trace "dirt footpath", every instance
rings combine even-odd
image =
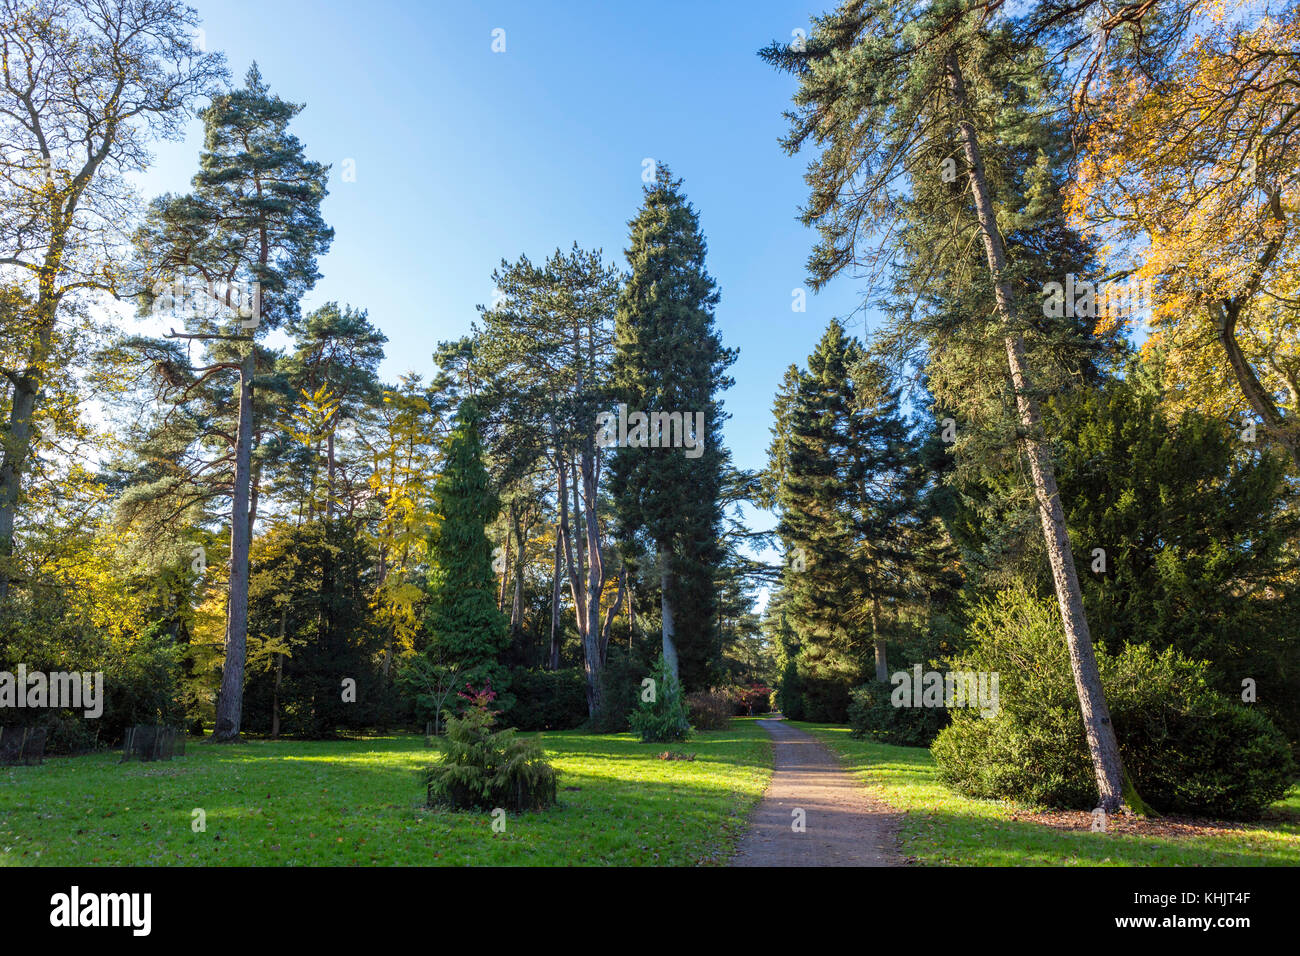
[[[779,719],[759,721],[774,741],[774,773],[764,797],[750,818],[751,829],[742,839],[730,866],[898,866],[903,862],[897,846],[897,815],[865,792],[829,751],[811,736]]]

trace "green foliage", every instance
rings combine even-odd
[[[603,706],[600,712],[592,716],[587,725],[588,729],[597,733],[620,733],[628,730],[630,717],[639,704],[642,680],[647,676],[649,668],[642,660],[622,648],[611,647],[600,676]]]
[[[380,636],[368,603],[375,586],[373,558],[356,522],[323,520],[295,527],[276,525],[254,543],[255,572],[250,583],[249,654],[242,724],[250,731],[269,734],[273,726],[273,710],[278,707],[281,732],[312,737],[329,737],[343,729],[357,730],[380,725],[395,715],[396,703],[379,669]],[[355,701],[344,701],[342,680],[355,681]]]
[[[713,316],[720,295],[705,265],[706,245],[696,212],[665,165],[660,164],[654,181],[645,188],[641,209],[629,225],[631,233],[626,252],[630,273],[621,293],[615,320],[614,394],[632,412],[680,412],[692,427],[697,413],[703,416],[703,434],[693,436],[700,453],[679,447],[625,447],[614,454],[610,484],[625,549],[669,555],[667,598],[673,612],[679,675],[688,688],[706,688],[717,679],[723,653],[718,629],[716,568],[721,561],[722,494],[728,455],[722,443],[723,409],[717,393],[732,385],[724,371],[735,361],[736,351],[724,347]]]
[[[1296,766],[1285,738],[1263,712],[1223,697],[1210,686],[1211,670],[1187,660],[1171,648],[1157,655],[1145,647],[1131,646],[1102,666],[1102,675],[1113,698],[1112,709],[1128,774],[1133,780],[1142,799],[1162,812],[1254,820],[1296,780]]]
[[[972,647],[952,667],[1000,674],[999,712],[989,719],[968,710],[956,711],[931,748],[943,782],[970,796],[1014,799],[1031,804],[1090,809],[1098,798],[1056,603],[1013,592],[1003,592],[975,610]],[[1139,796],[1158,811],[1250,819],[1284,794],[1295,773],[1284,739],[1267,720],[1223,699],[1207,685],[1205,665],[1187,660],[1171,648],[1158,655],[1145,647],[1129,646],[1116,656],[1099,647],[1099,665],[1125,766]]]
[[[588,716],[585,676],[580,668],[567,668],[556,671],[522,668],[511,671],[511,690],[516,701],[504,716],[521,731],[568,730],[581,726]]]
[[[773,691],[773,706],[787,718],[793,720],[807,720],[805,704],[803,682],[798,670],[797,661],[792,658],[787,660],[781,673],[777,688]]]
[[[155,619],[162,612],[151,606],[150,595],[131,580],[107,568],[90,568],[90,556],[85,554],[76,574],[94,571],[65,587],[33,589],[32,595],[15,594],[0,624],[0,669],[14,671],[21,662],[29,672],[60,672],[103,673],[102,685],[96,689],[103,709],[99,718],[86,718],[84,710],[14,709],[0,712],[0,724],[43,726],[47,730],[46,752],[54,755],[117,745],[127,727],[140,723],[178,724],[183,716],[180,694],[181,665],[185,650],[169,623]],[[119,602],[120,618],[114,621],[107,620],[113,600]]]
[[[645,699],[647,695],[643,694],[638,707],[630,716],[630,729],[639,736],[642,742],[679,742],[689,739],[692,729],[688,718],[687,707],[680,683],[668,668],[662,654],[656,660],[652,675],[654,682],[654,695],[652,700]]]
[[[444,445],[444,467],[434,487],[435,510],[439,519],[430,538],[429,600],[425,618],[430,654],[440,654],[459,665],[462,678],[477,685],[489,682],[499,690],[507,688],[510,675],[498,658],[509,645],[508,621],[496,606],[496,578],[492,566],[492,548],[485,531],[498,512],[498,500],[492,491],[484,464],[479,425],[481,415],[473,399],[465,399],[457,412],[454,428]]]
[[[1187,657],[1212,663],[1211,681],[1222,692],[1238,696],[1243,677],[1255,680],[1260,708],[1288,734],[1293,746],[1300,745],[1300,698],[1290,689],[1300,668],[1300,593],[1294,585],[1296,514],[1283,459],[1243,441],[1224,422],[1190,411],[1172,419],[1161,407],[1162,390],[1155,377],[1134,368],[1127,378],[1052,405],[1059,424],[1059,481],[1093,635],[1115,653],[1125,644],[1147,644],[1158,651],[1171,646]],[[1094,570],[1093,548],[1104,548],[1105,571]]]
[[[890,702],[894,684],[872,681],[856,688],[851,693],[846,717],[854,737],[875,739],[880,742],[906,746],[930,746],[938,734],[949,722],[948,712],[945,708],[922,707],[896,707]]]
[[[833,320],[809,359],[806,372],[792,365],[778,394],[766,486],[781,514],[777,530],[786,556],[781,575],[781,611],[787,656],[796,668],[782,668],[790,705],[809,720],[845,721],[851,688],[873,669],[876,654],[883,661],[907,632],[906,617],[928,614],[928,595],[951,585],[940,565],[950,564],[938,526],[927,518],[928,481],[914,452],[899,393],[886,369],[866,356],[860,343]],[[799,677],[798,702],[790,679]]]
[[[511,812],[543,809],[557,802],[557,771],[545,761],[543,747],[534,740],[517,738],[515,729],[493,731],[494,713],[483,706],[469,708],[463,717],[449,719],[445,737],[441,739],[442,760],[424,770],[428,806],[455,810],[491,810],[501,808]]]

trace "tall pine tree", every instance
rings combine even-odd
[[[328,167],[308,160],[302,144],[287,128],[303,107],[271,95],[255,63],[247,75],[244,87],[218,97],[200,113],[205,129],[204,149],[190,195],[162,197],[151,204],[147,221],[136,237],[153,289],[176,283],[203,290],[216,307],[220,332],[208,327],[184,337],[208,342],[209,362],[203,369],[188,370],[188,356],[180,349],[171,350],[160,362],[189,396],[194,385],[226,369],[239,374],[238,416],[233,428],[216,428],[217,435],[235,432],[229,467],[220,484],[231,500],[231,550],[225,657],[214,734],[216,740],[233,740],[239,737],[247,644],[249,552],[256,497],[252,466],[255,440],[254,379],[257,361],[256,335],[298,319],[300,299],[318,280],[317,258],[328,250],[334,234],[321,218],[320,205],[327,192]],[[253,289],[252,318],[231,309],[231,287],[240,282]],[[251,294],[240,293],[244,305]]]

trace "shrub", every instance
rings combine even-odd
[[[661,652],[656,662],[652,676],[654,680],[653,693],[648,701],[644,695],[637,709],[631,714],[630,723],[632,731],[639,735],[642,742],[672,742],[683,741],[689,738],[691,731],[685,700],[679,682],[669,670]]]
[[[782,713],[789,720],[804,720],[806,716],[803,679],[798,669],[797,659],[792,656],[785,663],[773,694],[773,706]]]
[[[977,610],[972,628],[975,640],[960,667],[1000,673],[1000,711],[988,719],[970,711],[957,711],[931,747],[942,781],[957,790],[973,797],[1008,798],[1034,804],[1087,809],[1096,804],[1097,792],[1056,603],[1006,592]],[[1268,719],[1218,696],[1206,682],[1206,664],[1186,660],[1171,649],[1157,655],[1144,646],[1129,646],[1116,656],[1098,649],[1099,665],[1126,772],[1138,795],[1157,811],[1253,819],[1287,790],[1295,770],[1285,741]]]
[[[810,675],[802,675],[802,719],[815,722],[842,724],[847,722],[847,717],[850,689],[853,681],[836,677],[814,677]]]
[[[759,683],[754,683],[736,687],[732,697],[733,707],[733,716],[743,716],[762,715],[770,712],[773,693],[771,689]]]
[[[518,668],[511,673],[511,688],[515,697],[515,703],[505,714],[505,719],[521,731],[553,730],[566,730],[578,727],[588,718],[585,676],[580,668],[569,668],[553,671]]]
[[[611,647],[601,677],[602,709],[588,721],[587,728],[596,733],[620,733],[629,730],[631,713],[638,706],[642,680],[647,674],[648,669],[643,663],[621,648]]]
[[[882,742],[904,746],[929,746],[949,720],[948,711],[942,708],[922,707],[894,707],[891,698],[894,688],[892,683],[872,681],[851,691],[848,709],[848,722],[852,728],[852,737],[869,738]]]
[[[723,730],[728,728],[732,714],[733,704],[730,695],[717,689],[689,694],[686,698],[690,724],[697,730],[702,731]]]
[[[558,773],[544,758],[544,751],[538,742],[517,737],[514,729],[494,731],[495,713],[488,709],[486,695],[475,697],[472,705],[461,718],[449,718],[445,737],[441,740],[442,760],[423,771],[428,806],[455,810],[503,808],[511,812],[541,809],[556,803]]]
[[[1114,658],[1103,658],[1102,677],[1115,701],[1112,707],[1126,769],[1146,803],[1166,813],[1207,814],[1229,819],[1257,819],[1271,803],[1283,797],[1296,772],[1288,742],[1264,714],[1219,695],[1210,685],[1204,667],[1180,657],[1171,648],[1157,656],[1147,647],[1133,646]]]

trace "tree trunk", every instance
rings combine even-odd
[[[1265,432],[1285,448],[1300,471],[1300,430],[1292,420],[1285,419],[1267,388],[1262,384],[1246,358],[1235,337],[1235,332],[1243,306],[1239,301],[1218,304],[1217,311],[1218,338],[1237,382],[1249,406],[1263,422]]]
[[[560,602],[562,594],[562,582],[561,578],[562,558],[561,531],[557,522],[555,534],[555,546],[552,591],[551,627],[549,657],[549,669],[553,671],[558,670],[560,657]]]
[[[284,656],[281,652],[276,657],[276,673],[273,690],[272,711],[272,726],[271,733],[272,739],[278,739],[280,727],[280,720],[278,695],[282,684],[283,662]],[[287,606],[283,606],[282,610],[279,628],[279,635],[281,646],[283,646],[286,633],[287,615]]]
[[[14,380],[8,428],[3,440],[3,457],[0,461],[0,609],[7,602],[11,579],[17,570],[13,565],[15,524],[21,492],[23,471],[32,446],[34,417],[46,374],[45,366],[51,351],[53,320],[42,324],[24,372]],[[51,313],[53,306],[45,306]],[[38,316],[42,307],[38,306]]]
[[[511,533],[510,529],[513,525],[516,508],[516,504],[512,501],[508,507],[507,528],[503,553],[502,576],[498,587],[497,602],[498,611],[504,611],[506,597],[512,569],[512,552]]]
[[[586,566],[587,579],[586,596],[588,604],[586,615],[587,632],[584,636],[584,647],[590,686],[595,692],[590,703],[590,714],[594,715],[601,710],[602,673],[605,656],[604,637],[607,629],[602,626],[600,610],[605,581],[605,573],[600,546],[599,526],[596,511],[597,489],[592,441],[589,437],[580,457],[580,471],[583,495],[583,513],[587,555]]]
[[[875,659],[875,677],[878,682],[889,682],[886,641],[884,635],[880,633],[878,618],[878,602],[873,598],[870,611]]]
[[[335,468],[336,464],[334,431],[332,427],[327,437],[327,476],[325,512],[327,522],[332,521],[334,506],[334,490]]]
[[[680,680],[673,614],[670,599],[670,594],[672,581],[670,562],[672,553],[662,546],[658,553],[661,585],[662,635],[663,654],[668,671],[676,678]]]
[[[241,363],[239,416],[236,440],[236,457],[232,507],[228,621],[222,681],[214,737],[218,742],[238,739],[241,723],[243,684],[247,639],[250,527],[248,522],[250,504],[253,384],[255,351],[250,342],[249,351]]]
[[[948,83],[958,115],[958,132],[968,166],[968,175],[989,267],[994,280],[998,314],[1007,329],[1005,344],[1019,414],[1024,430],[1024,446],[1029,462],[1078,697],[1099,792],[1099,806],[1108,813],[1118,810],[1122,796],[1122,765],[1117,742],[1102,687],[1068,535],[1051,457],[1043,439],[1038,407],[1027,371],[1023,338],[1017,330],[1014,294],[1006,275],[1005,251],[993,208],[974,127],[969,117],[966,90],[955,52],[947,57]]]
[[[512,638],[517,638],[522,629],[524,598],[524,575],[527,555],[525,545],[526,531],[522,523],[522,509],[512,512],[515,541],[515,557],[513,569],[513,592],[511,606],[510,626]],[[530,530],[532,522],[528,523]]]

